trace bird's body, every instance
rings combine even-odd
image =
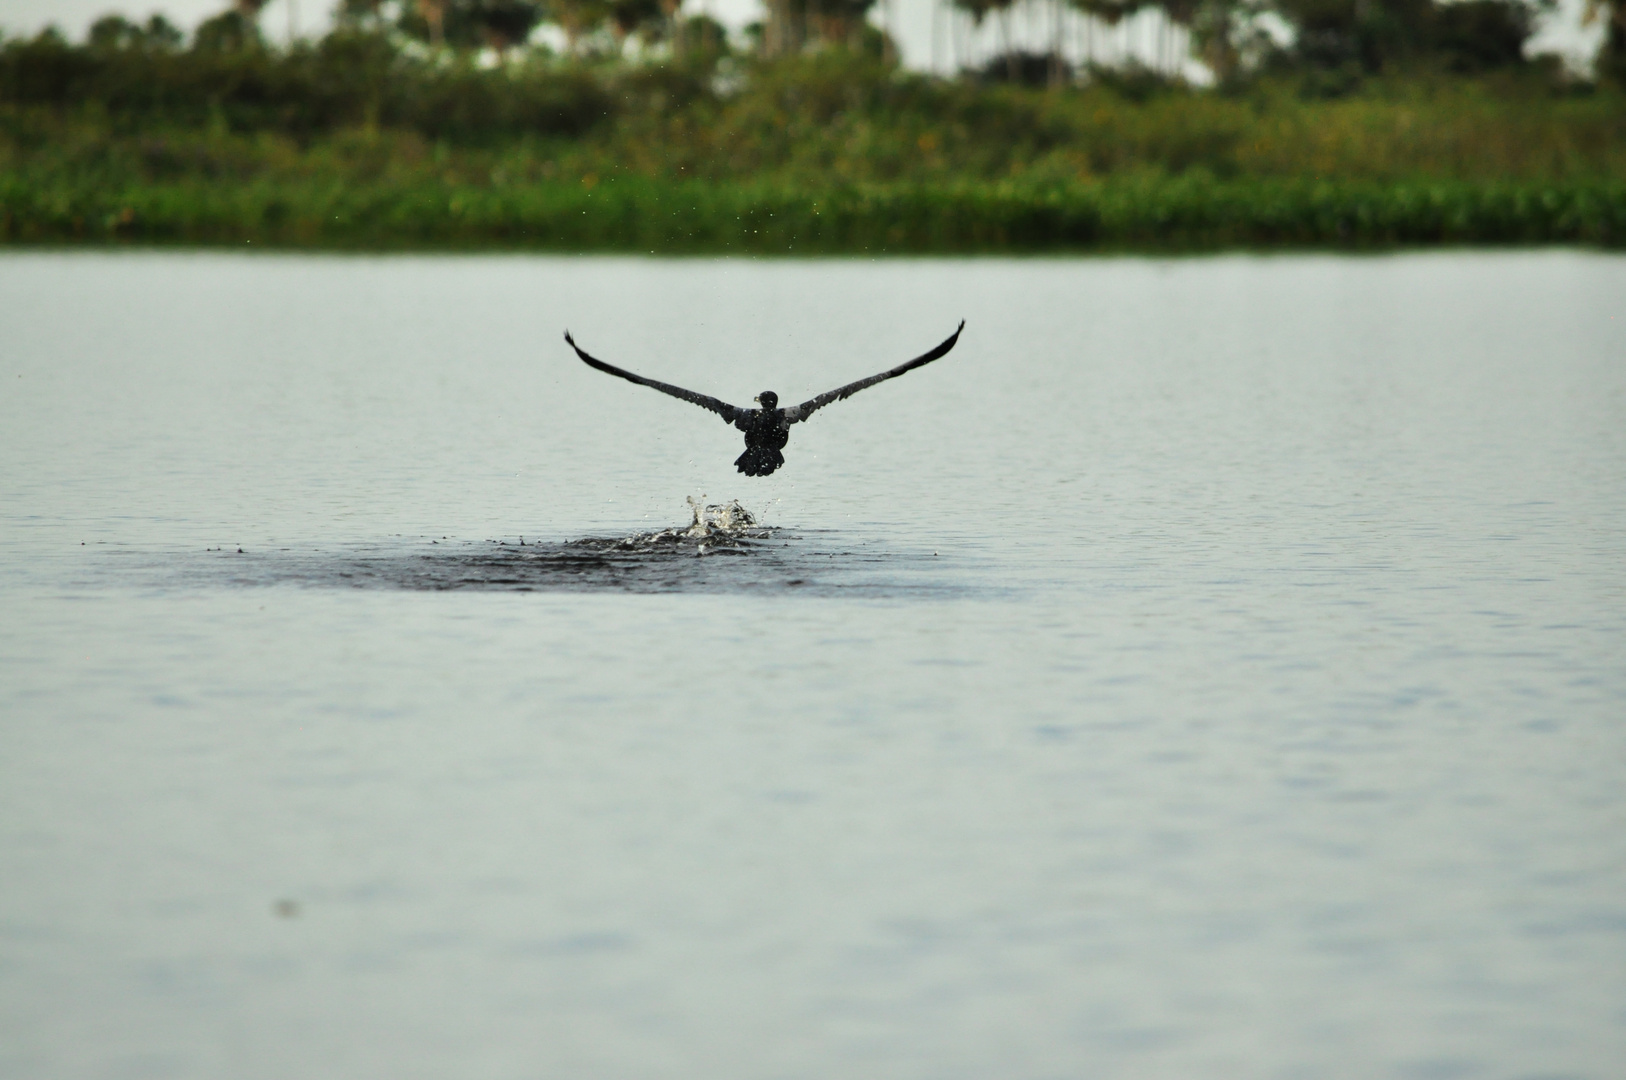
[[[953,348],[964,326],[963,320],[952,336],[931,351],[902,365],[818,396],[797,406],[779,409],[777,394],[765,390],[755,399],[761,407],[754,409],[739,408],[715,398],[639,376],[592,357],[579,347],[567,331],[564,337],[581,359],[593,368],[661,391],[717,413],[726,421],[744,433],[746,449],[735,462],[737,470],[749,476],[766,476],[778,469],[785,461],[782,451],[788,442],[790,425],[808,419],[814,411],[834,401],[842,400],[867,387],[898,376],[941,357]]]
[[[785,418],[785,409],[764,407],[758,409],[746,410],[734,422],[734,426],[745,433],[746,449],[735,462],[737,470],[749,476],[767,476],[784,464],[783,449],[789,441],[789,424]]]

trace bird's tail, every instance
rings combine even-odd
[[[751,447],[746,449],[735,462],[737,470],[748,476],[766,476],[772,473],[785,462],[783,455],[779,450],[768,447]]]

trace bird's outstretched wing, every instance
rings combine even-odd
[[[897,367],[827,392],[799,405],[783,410],[786,424],[805,420],[818,409],[832,402],[844,399],[872,385],[896,377],[939,358],[949,352],[955,345],[965,324],[963,319],[954,333],[946,340],[928,352]]]
[[[747,411],[717,399],[662,382],[642,377],[597,359],[580,348],[574,341],[570,333],[565,331],[565,339],[585,363],[596,369],[622,378],[637,384],[649,387],[717,413],[727,422],[732,423],[738,416]]]

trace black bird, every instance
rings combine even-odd
[[[772,391],[763,391],[755,400],[762,408],[745,410],[718,399],[637,375],[594,358],[576,345],[570,333],[566,330],[565,339],[585,363],[596,369],[660,391],[718,413],[723,419],[745,433],[746,450],[735,462],[738,471],[750,476],[767,476],[785,463],[782,451],[788,441],[788,429],[791,424],[805,420],[815,411],[834,401],[842,400],[868,387],[903,374],[943,356],[954,347],[965,324],[963,319],[954,334],[930,351],[904,364],[820,395],[795,407],[777,409],[778,396]]]

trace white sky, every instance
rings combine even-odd
[[[203,19],[228,7],[225,0],[0,0],[0,29],[9,35],[30,35],[53,23],[73,39],[82,39],[90,23],[103,14],[117,12],[140,22],[156,10],[187,31]],[[952,49],[946,17],[935,18],[936,0],[879,0],[874,21],[883,22],[882,5],[889,4],[897,25],[894,33],[907,66],[922,68],[951,66]],[[1560,0],[1560,7],[1533,43],[1536,52],[1561,52],[1579,66],[1589,58],[1601,39],[1602,26],[1582,28],[1580,14],[1585,0]],[[293,26],[303,35],[320,34],[329,26],[333,0],[271,0],[261,15],[263,28],[272,39],[283,40]],[[736,29],[761,17],[761,0],[686,0],[685,11],[705,11]],[[1047,15],[1031,4],[1015,18],[1016,40],[1037,46],[1048,40]],[[1153,46],[1153,16],[1145,16],[1131,22],[1108,47],[1144,52]],[[985,25],[981,42],[971,45],[979,56],[989,55],[997,45],[992,25]]]

